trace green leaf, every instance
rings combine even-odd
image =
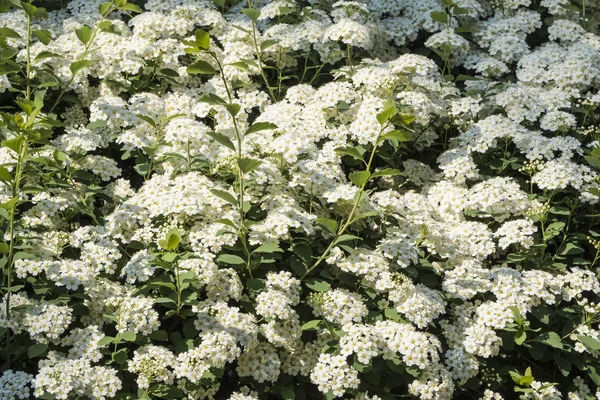
[[[0,180],[8,182],[12,180],[11,175],[7,168],[3,167],[0,167]]]
[[[34,61],[37,61],[42,59],[51,58],[57,58],[55,57],[63,58],[60,55],[49,51],[41,51],[34,59]]]
[[[543,240],[546,241],[558,235],[562,230],[565,226],[565,223],[561,221],[557,221],[559,222],[554,222],[550,224],[546,227]]]
[[[279,246],[278,244],[274,243],[266,243],[268,244],[263,244],[253,251],[253,253],[268,253],[283,252],[283,251]]]
[[[251,290],[256,292],[260,291],[266,287],[266,285],[264,281],[260,279],[248,279],[246,282],[246,287]]]
[[[375,172],[371,175],[371,178],[374,178],[388,176],[397,176],[402,175],[404,174],[400,171],[396,169],[387,168],[387,169],[380,170]]]
[[[214,75],[220,72],[212,66],[212,65],[205,61],[201,60],[198,60],[193,63],[187,68],[187,72],[191,74],[197,74]]]
[[[129,342],[133,342],[136,340],[137,336],[134,332],[129,331],[125,331],[125,332],[120,333],[120,337],[124,340]]]
[[[591,165],[597,168],[600,168],[600,158],[592,156],[584,156],[585,160]]]
[[[0,30],[0,35],[5,37],[8,38],[13,38],[20,39],[21,37],[17,32],[9,28],[5,27],[1,27]]]
[[[335,220],[323,218],[318,218],[314,221],[316,221],[316,223],[326,228],[330,233],[335,234],[336,234],[339,226],[337,222]]]
[[[112,5],[112,2],[106,2],[104,3],[103,3],[98,6],[98,10],[99,14],[104,15],[108,12]]]
[[[311,330],[315,330],[319,329],[319,326],[324,322],[321,320],[311,320],[302,325],[301,329],[302,331]]]
[[[242,258],[236,255],[228,254],[222,254],[216,258],[216,261],[219,262],[234,265],[242,265],[246,263]]]
[[[245,173],[248,173],[254,170],[260,166],[263,162],[259,160],[249,159],[245,158],[237,159],[237,163],[241,171]]]
[[[51,33],[47,30],[34,30],[30,33],[35,37],[41,42],[45,45],[47,45],[51,42],[52,38]]]
[[[261,52],[268,48],[278,43],[279,41],[280,40],[271,39],[267,39],[269,40],[264,40],[260,45]]]
[[[140,114],[136,114],[136,117],[142,120],[150,125],[155,128],[157,127],[157,125],[155,121],[150,117],[145,115]]]
[[[378,143],[380,143],[385,140],[395,140],[399,142],[403,142],[412,141],[413,139],[412,135],[409,132],[401,130],[393,130],[379,137]]]
[[[97,24],[98,29],[101,31],[111,33],[118,33],[115,29],[115,28],[114,24],[110,21],[105,20]]]
[[[288,387],[282,387],[280,393],[284,400],[295,400],[296,395],[293,389]]]
[[[555,332],[543,332],[534,340],[541,342],[550,346],[554,348],[561,349],[563,349],[563,344],[560,336]]]
[[[525,330],[524,331],[523,327],[519,327],[519,328],[515,334],[514,338],[514,342],[518,345],[522,345],[525,341],[527,337]]]
[[[577,337],[578,341],[582,343],[585,347],[591,350],[600,350],[600,341],[588,336],[578,335]]]
[[[243,14],[249,17],[252,21],[256,22],[257,20],[260,16],[261,11],[256,9],[250,8],[245,8],[241,10]]]
[[[153,332],[148,336],[148,337],[153,340],[164,341],[168,341],[168,335],[166,331],[162,330],[158,330]]]
[[[89,27],[84,25],[84,26],[80,28],[75,31],[78,38],[83,44],[87,44],[91,39],[92,35],[92,29]]]
[[[393,123],[399,125],[409,125],[414,122],[416,119],[415,115],[405,113],[401,113],[401,114],[395,116],[392,120]]]
[[[76,75],[79,71],[88,66],[91,62],[90,60],[79,60],[81,61],[76,61],[70,64],[70,69],[73,75]]]
[[[122,5],[117,8],[124,11],[130,11],[136,13],[142,13],[143,11],[140,7],[134,4],[130,3],[126,3]]]
[[[207,132],[208,135],[216,141],[221,144],[233,151],[235,151],[236,150],[234,145],[230,138],[223,134],[215,132]]]
[[[122,364],[126,363],[128,357],[127,353],[127,349],[123,348],[122,348],[112,355],[112,359],[118,364]]]
[[[22,143],[26,140],[25,135],[21,135],[14,138],[2,141],[1,144],[4,147],[6,147],[18,153],[20,151]]]
[[[48,344],[38,343],[29,347],[27,351],[28,357],[31,358],[29,359],[38,357],[44,354],[48,349]]]
[[[430,15],[433,20],[434,21],[446,24],[447,23],[449,22],[449,15],[444,12],[431,12]]]
[[[234,117],[238,114],[241,109],[241,106],[238,104],[225,104],[224,106],[230,114],[233,118]]]
[[[329,283],[324,280],[315,278],[311,278],[306,280],[306,286],[312,290],[315,291],[319,292],[323,292],[327,291],[331,288]]]
[[[167,234],[165,239],[162,239],[158,241],[159,246],[164,249],[169,251],[173,250],[177,248],[181,240],[181,239],[180,235],[172,230],[170,230]]]
[[[396,309],[394,308],[386,308],[384,312],[385,317],[391,320],[396,321],[401,321],[402,319],[400,315]]]
[[[113,343],[113,342],[115,338],[110,336],[106,336],[99,340],[98,345],[100,347],[102,347],[110,344]]]
[[[210,35],[206,32],[200,29],[195,31],[195,36],[196,40],[195,43],[198,47],[199,48],[203,50],[208,50],[210,46]]]
[[[583,248],[574,243],[570,242],[566,243],[564,247],[560,253],[560,255],[571,255],[584,253],[585,251]]]
[[[386,102],[386,103],[383,110],[379,113],[378,113],[376,117],[378,121],[381,125],[383,125],[394,117],[398,112],[398,110],[394,101],[390,100]]]
[[[277,125],[269,122],[257,122],[252,125],[245,133],[245,135],[247,135],[258,132],[264,130],[277,129]]]
[[[357,187],[362,188],[368,181],[372,174],[368,171],[355,171],[351,173],[350,173],[349,177],[350,181],[356,185]]]
[[[96,120],[98,121],[89,122],[91,123],[87,124],[86,128],[92,130],[96,129],[103,128],[107,127],[107,121],[101,120]]]
[[[209,93],[202,95],[197,101],[202,102],[213,105],[225,105],[228,103],[224,99],[215,94],[211,93]]]
[[[233,205],[237,205],[238,203],[237,199],[231,194],[228,192],[221,190],[215,189],[211,189],[210,192],[214,195],[229,203]]]
[[[334,149],[337,154],[350,156],[355,159],[357,160],[364,161],[364,160],[363,156],[364,152],[361,153],[356,147],[341,147]]]
[[[345,242],[355,240],[361,240],[363,239],[359,237],[354,235],[346,234],[344,234],[340,236],[335,240],[334,245]]]

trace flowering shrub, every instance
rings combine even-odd
[[[600,281],[600,214],[596,205],[600,195],[600,46],[598,2],[587,0],[362,0],[247,0],[48,1],[14,0],[0,2],[0,205],[2,272],[0,312],[0,399],[318,399],[581,399],[600,399]]]

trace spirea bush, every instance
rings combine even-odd
[[[1,226],[0,399],[172,399],[291,400],[343,398],[359,400],[426,399],[600,399],[600,265],[600,66],[599,3],[591,0],[281,0],[11,1],[0,2],[0,220]]]

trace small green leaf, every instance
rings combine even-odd
[[[120,337],[124,340],[129,342],[133,342],[135,341],[137,337],[135,333],[130,331],[127,331],[120,333]]]
[[[336,234],[339,226],[337,222],[335,220],[323,218],[318,218],[314,221],[318,224],[326,228],[330,233],[335,234]]]
[[[119,6],[118,9],[125,11],[130,11],[136,13],[142,13],[143,11],[140,7],[134,4],[130,3],[126,3],[124,4]]]
[[[234,265],[242,265],[246,263],[242,258],[236,255],[228,254],[222,254],[216,258],[216,261],[219,262]]]
[[[123,348],[122,348],[112,355],[112,359],[118,364],[123,364],[127,362],[128,355],[127,354],[127,349]]]
[[[353,171],[349,176],[350,181],[356,185],[357,187],[362,188],[368,181],[372,174],[368,171]]]
[[[399,142],[403,142],[412,141],[413,139],[412,135],[409,132],[400,130],[393,130],[379,137],[378,143],[379,143],[385,140],[395,140]]]
[[[200,29],[195,31],[195,36],[196,40],[195,43],[198,47],[199,48],[203,50],[208,50],[210,46],[210,35],[206,32]]]
[[[89,27],[84,25],[84,26],[80,28],[75,31],[78,38],[83,44],[87,44],[91,39],[92,35],[92,29]]]
[[[108,12],[112,5],[112,2],[106,2],[104,3],[103,3],[98,6],[98,10],[99,14],[104,15]]]
[[[364,160],[363,156],[364,152],[362,153],[355,147],[341,147],[334,149],[337,154],[350,156],[351,157],[357,160],[364,161]]]
[[[76,75],[79,71],[88,66],[91,62],[90,60],[79,60],[81,61],[76,61],[70,64],[70,69],[73,75]]]
[[[44,354],[48,349],[48,344],[38,343],[29,347],[27,351],[28,357],[31,358],[29,359],[38,357]]]
[[[359,237],[354,235],[346,234],[344,234],[340,236],[335,240],[334,245],[337,244],[349,241],[356,240],[361,240],[363,239]]]
[[[311,278],[306,280],[306,286],[312,290],[314,291],[323,292],[327,291],[331,288],[329,284],[329,283],[324,280],[315,278]]]
[[[249,159],[245,158],[237,159],[237,163],[241,171],[245,173],[248,173],[258,168],[263,162],[259,160]]]
[[[434,21],[446,24],[447,23],[449,22],[449,15],[444,12],[430,12],[430,15],[433,20]]]
[[[521,327],[519,327],[519,328],[515,334],[514,338],[514,342],[518,345],[522,345],[525,341],[527,337],[525,330]]]
[[[0,167],[0,180],[8,182],[12,180],[11,175],[7,168],[3,167]]]
[[[266,287],[266,285],[264,281],[260,279],[248,279],[246,282],[246,287],[251,290],[256,292],[260,291]]]
[[[387,168],[387,169],[380,170],[373,173],[371,177],[372,178],[382,177],[387,176],[397,176],[402,175],[404,174],[400,171],[396,169]]]
[[[241,106],[238,104],[233,103],[235,104],[225,104],[224,106],[230,114],[233,118],[234,117],[238,114],[241,109]]]
[[[198,60],[193,63],[187,68],[187,72],[191,74],[195,74],[214,75],[220,72],[212,66],[212,65],[205,61],[201,60]]]
[[[103,347],[112,343],[114,343],[113,342],[115,338],[110,336],[106,336],[99,340],[98,345],[99,347]]]
[[[168,335],[166,331],[162,330],[158,330],[153,332],[148,336],[148,337],[153,340],[164,341],[168,341]]]
[[[234,145],[230,138],[223,134],[215,132],[207,132],[208,135],[216,141],[231,150],[234,151],[236,150]]]
[[[315,330],[319,329],[319,326],[324,322],[321,320],[311,320],[302,325],[301,329],[302,331],[311,330]]]
[[[268,48],[278,43],[279,41],[280,40],[271,39],[267,39],[269,40],[264,40],[260,45],[261,52]]]
[[[289,387],[282,387],[280,393],[284,400],[295,400],[296,395],[293,389]]]
[[[283,252],[283,251],[279,246],[278,244],[274,243],[266,243],[268,244],[263,244],[253,251],[253,253],[268,253]]]
[[[212,194],[233,205],[237,205],[238,203],[237,199],[231,194],[228,192],[222,190],[214,189],[209,190]]]
[[[561,349],[563,349],[563,344],[560,336],[555,332],[543,332],[534,340],[541,342],[550,346],[554,348]]]
[[[394,101],[390,100],[386,102],[386,103],[383,110],[379,113],[378,113],[376,117],[378,121],[381,125],[383,125],[390,120],[398,113],[398,110]]]
[[[400,315],[396,309],[394,308],[386,308],[384,312],[385,317],[391,320],[395,321],[399,321],[402,319]]]
[[[226,105],[227,103],[224,99],[215,94],[211,93],[209,93],[202,95],[197,101],[202,102],[213,105]]]
[[[565,226],[565,223],[561,221],[557,221],[559,222],[554,222],[548,225],[545,230],[543,240],[546,241],[558,235],[562,230]]]
[[[21,37],[17,32],[9,28],[5,27],[1,27],[0,30],[0,35],[5,37],[8,38],[13,38],[20,39]]]
[[[249,17],[252,21],[256,22],[257,20],[260,16],[261,11],[256,9],[250,8],[245,8],[241,10],[243,14]]]
[[[277,125],[269,122],[257,122],[252,125],[245,133],[245,135],[247,135],[258,132],[264,130],[277,129]]]
[[[45,45],[47,45],[51,42],[52,38],[51,33],[47,30],[33,30],[31,33],[41,42]]]
[[[34,61],[37,61],[43,59],[50,58],[54,58],[59,57],[59,58],[63,57],[58,54],[48,51],[41,51],[34,59]]]
[[[577,337],[578,341],[582,343],[585,347],[591,350],[600,350],[600,341],[588,336],[578,335]]]

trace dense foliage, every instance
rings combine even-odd
[[[600,216],[597,205],[600,194],[600,47],[598,2],[589,0],[258,0],[38,1],[0,1],[0,222],[1,226],[0,399],[286,399],[348,398],[357,399],[599,399],[600,369]]]

